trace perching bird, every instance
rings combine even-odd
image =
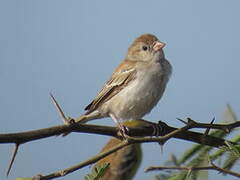
[[[104,174],[99,180],[131,180],[135,175],[140,165],[142,157],[141,145],[139,144],[132,144],[130,145],[125,147],[113,153],[98,161],[94,167],[109,163],[109,167]],[[101,152],[107,151],[116,146],[122,142],[121,140],[112,137],[104,147]]]
[[[141,163],[142,159],[142,153],[141,144],[139,143],[134,143],[136,144],[131,144],[118,150],[98,161],[93,167],[93,169],[100,167],[109,163],[109,166],[99,180],[131,180],[135,175]],[[125,121],[123,122],[123,126],[130,128],[136,128],[141,129],[152,128],[153,126],[151,122],[143,120],[131,120],[129,121]],[[111,138],[103,148],[102,147],[101,153],[110,151],[113,148],[119,145],[119,144],[123,142],[119,139],[115,138]]]
[[[164,43],[158,40],[156,36],[149,34],[143,34],[134,41],[129,48],[126,56],[122,63],[116,68],[111,77],[105,84],[94,100],[84,109],[88,111],[76,120],[76,122],[84,123],[91,120],[107,117],[111,117],[122,129],[122,121],[140,119],[145,115],[150,112],[160,99],[163,94],[170,76],[172,68],[170,63],[166,59],[163,51]]]

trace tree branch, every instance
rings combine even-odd
[[[124,141],[116,146],[115,146],[111,149],[105,152],[103,152],[85,161],[71,167],[49,174],[45,176],[40,175],[40,178],[38,174],[37,176],[39,179],[40,180],[46,180],[53,179],[55,178],[64,176],[70,173],[80,169],[86,166],[93,164],[99,160],[120,149],[124,147],[129,145],[130,143],[128,141],[124,140]]]
[[[118,128],[114,127],[85,124],[80,124],[74,123],[74,124],[54,126],[53,127],[23,132],[15,133],[0,134],[0,143],[10,143],[21,144],[36,140],[53,136],[59,135],[70,132],[85,133],[104,135],[111,136],[118,138],[122,138],[118,131]],[[144,126],[134,128],[130,126],[129,129],[129,136],[139,136],[137,137],[152,136],[156,134],[162,136],[168,134],[177,129],[177,128],[169,126],[163,122],[155,123],[143,120],[136,120],[144,122]],[[202,139],[203,134],[191,131],[185,131],[187,132],[176,134],[175,138],[181,139],[198,143],[215,147],[223,146],[225,140],[207,135],[206,138]],[[212,127],[218,129],[222,129],[222,130],[240,126],[240,120],[234,123],[228,124],[210,124],[198,123],[192,120],[191,120],[195,126],[191,128],[207,128]],[[155,128],[153,127],[158,127],[158,132],[154,132]]]
[[[188,167],[184,166],[184,167],[179,166],[181,167],[175,166],[153,166],[149,167],[144,171],[147,172],[153,171],[160,170],[158,171],[165,170],[184,170],[191,171],[208,170],[215,170],[221,173],[226,174],[227,174],[240,178],[240,174],[229,170],[227,169],[221,168],[217,166],[216,166],[212,161],[210,166],[194,167]]]
[[[225,124],[221,124],[205,123],[200,123],[193,120],[189,118],[186,119],[189,121],[193,121],[193,123],[196,123],[196,128],[201,128],[208,129],[206,128],[213,129],[217,129],[225,131],[227,133],[228,133],[235,128],[240,127],[240,121],[237,121],[233,123]],[[179,120],[183,121],[180,119],[179,119]]]
[[[129,137],[127,142],[118,147],[114,147],[111,151],[101,154],[77,165],[51,174],[43,178],[51,179],[57,177],[62,176],[79,169],[87,165],[94,163],[100,159],[116,151],[125,146],[136,143],[151,142],[158,142],[163,145],[168,139],[172,138],[172,137],[210,146],[215,147],[225,146],[225,140],[220,138],[213,137],[205,134],[191,131],[187,131],[192,128],[205,128],[209,129],[212,127],[216,129],[220,129],[224,130],[228,129],[231,130],[232,128],[239,127],[240,125],[239,121],[234,123],[221,125],[222,124],[208,124],[198,123],[188,118],[188,121],[184,127],[179,129],[169,126],[163,122],[155,123],[143,120],[136,120],[140,126],[132,125],[126,125],[129,129],[128,133]],[[72,132],[83,133],[87,133],[111,136],[122,139],[121,133],[119,131],[117,127],[102,126],[74,123],[70,123],[72,124],[68,124],[30,131],[17,133],[0,134],[0,143],[15,143],[18,149],[19,145],[32,141],[53,136],[62,134],[66,134]],[[12,163],[16,154],[16,150],[11,161],[10,168],[12,165]],[[151,137],[156,135],[158,137]]]
[[[160,137],[154,138],[137,138],[129,137],[126,139],[121,143],[111,149],[101,153],[93,157],[88,160],[76,165],[69,168],[64,169],[50,174],[45,176],[39,176],[38,174],[38,178],[41,180],[46,180],[53,179],[58,177],[67,175],[68,174],[81,168],[94,163],[112,153],[115,152],[120,149],[131,144],[137,143],[150,142],[157,142],[161,144],[163,144],[172,137],[193,127],[193,123],[190,122],[190,123],[183,127],[184,128],[176,129],[170,133]]]

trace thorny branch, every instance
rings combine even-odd
[[[216,165],[212,162],[211,161],[209,166],[195,167],[187,167],[183,166],[185,167],[179,166],[180,167],[176,166],[152,166],[146,169],[145,172],[147,172],[159,170],[159,171],[162,170],[184,170],[191,171],[208,170],[214,170],[224,174],[227,174],[240,178],[240,174],[229,170],[227,169],[221,168]]]
[[[23,132],[16,133],[12,133],[0,134],[0,144],[9,143],[22,144],[33,141],[41,139],[59,135],[70,132],[82,133],[86,133],[111,136],[118,138],[121,138],[121,136],[118,132],[118,128],[114,127],[106,126],[95,125],[85,124],[65,124],[63,125],[55,126],[47,128]],[[168,134],[177,129],[177,128],[170,126],[163,122],[155,123],[143,120],[138,120],[146,122],[146,126],[137,128],[129,127],[129,136],[136,136],[140,137],[149,136],[153,136],[154,129],[153,126],[160,127],[158,132],[157,132],[160,136]],[[205,136],[208,137],[202,142],[199,138],[204,134],[191,131],[186,131],[186,132],[178,134],[174,136],[176,138],[190,141],[207,145],[217,147],[224,145],[225,140],[218,138],[210,136]],[[230,127],[240,127],[240,122],[239,121],[229,124],[212,124],[214,130],[214,127],[222,127],[223,130]],[[192,120],[195,124],[192,128],[203,128],[202,125],[204,123],[198,123]],[[209,128],[207,125],[205,128]]]
[[[169,126],[165,123],[160,121],[157,123],[155,123],[143,120],[135,120],[140,122],[141,126],[127,126],[129,130],[128,133],[129,137],[126,139],[123,138],[117,127],[101,126],[75,123],[70,121],[73,119],[67,119],[57,102],[51,94],[51,96],[58,110],[60,115],[64,121],[65,125],[56,126],[48,128],[41,129],[24,132],[16,133],[0,134],[0,143],[15,143],[16,147],[12,158],[9,167],[7,174],[9,173],[18,149],[20,145],[28,142],[57,135],[65,135],[71,132],[97,134],[111,136],[121,139],[123,139],[122,143],[106,152],[101,153],[83,162],[69,168],[64,169],[50,174],[45,176],[39,175],[34,177],[33,179],[38,179],[43,180],[56,178],[68,174],[81,168],[94,163],[112,153],[122,148],[131,144],[137,143],[156,142],[163,144],[171,138],[176,138],[214,147],[226,146],[226,140],[219,138],[213,137],[208,135],[209,129],[220,129],[226,132],[230,132],[233,128],[240,127],[240,121],[235,122],[230,124],[216,124],[198,123],[194,121],[189,118],[187,122],[180,120],[186,125],[180,129],[173,127]],[[190,131],[188,130],[194,128],[202,128],[206,129],[206,133],[201,133]]]
[[[150,142],[157,142],[161,144],[163,144],[172,137],[180,133],[188,130],[189,129],[194,127],[194,124],[191,122],[190,121],[187,125],[182,128],[178,129],[176,129],[173,131],[163,136],[154,138],[152,137],[147,137],[143,138],[135,137],[137,138],[130,137],[124,140],[123,141],[123,142],[109,150],[105,152],[101,153],[90,159],[86,161],[76,165],[69,168],[64,169],[50,174],[45,176],[39,176],[37,177],[41,180],[45,180],[52,179],[62,176],[64,176],[72,172],[77,170],[90,164],[92,164],[103,158],[112,153],[122,148],[131,144],[137,143]]]
[[[53,179],[55,178],[64,176],[70,173],[80,169],[83,167],[90,165],[107,156],[114,152],[115,152],[120,149],[131,144],[131,143],[125,140],[124,141],[116,146],[115,146],[111,149],[105,152],[103,152],[85,161],[71,167],[58,171],[55,172],[47,175],[46,176],[38,175],[32,179],[36,178],[34,179],[45,180]]]
[[[235,128],[240,127],[240,121],[237,121],[233,123],[225,124],[221,124],[205,123],[201,123],[191,120],[193,119],[187,118],[188,121],[193,121],[194,124],[195,122],[197,127],[195,128],[202,128],[207,129],[205,128],[213,129],[217,129],[225,131],[227,133],[231,132],[231,130],[233,130]],[[186,123],[186,122],[178,118],[178,120],[179,120]]]
[[[220,138],[213,137],[205,134],[191,131],[187,131],[192,128],[198,128],[198,123],[190,119],[186,126],[179,129],[169,126],[163,122],[159,122],[158,124],[143,120],[138,120],[144,122],[146,126],[135,128],[129,127],[129,135],[130,137],[117,147],[115,147],[108,152],[103,153],[96,156],[90,159],[72,167],[44,176],[41,176],[40,179],[51,179],[68,174],[81,168],[94,163],[108,155],[128,145],[136,143],[153,142],[158,142],[163,145],[164,143],[171,138],[176,138],[194,142],[215,147],[225,146],[225,140]],[[18,145],[32,141],[53,136],[62,134],[63,133],[73,132],[84,133],[90,133],[102,135],[113,136],[117,138],[122,138],[116,127],[102,126],[83,124],[70,124],[68,125],[64,125],[47,128],[25,132],[16,133],[0,134],[0,143],[14,143]],[[153,125],[158,127],[159,132],[156,133],[162,136],[159,137],[151,137],[155,129]],[[223,127],[224,130],[226,126],[229,127],[236,127],[237,122],[221,126],[219,123],[217,127]],[[201,122],[199,128],[203,128]],[[216,124],[211,124],[215,127],[216,127]],[[210,125],[205,127],[209,128]]]

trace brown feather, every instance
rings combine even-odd
[[[115,152],[100,160],[95,164],[98,165],[102,165],[100,164],[110,163],[109,169],[107,169],[105,173],[101,178],[100,176],[100,180],[131,180],[136,173],[141,161],[141,149],[140,144],[132,144],[119,150]],[[116,146],[122,142],[121,140],[115,138],[111,138],[101,151],[102,152],[106,151]]]
[[[107,81],[102,89],[91,103],[85,107],[85,110],[87,110],[86,115],[94,111],[99,108],[102,104],[106,102],[117,94],[125,87],[134,79],[136,74],[135,65],[138,61],[128,60],[124,60],[116,69],[109,80]],[[128,50],[128,54],[134,54],[132,53],[139,54],[135,51],[139,51],[143,50],[138,48],[139,41],[148,45],[152,45],[154,42],[158,40],[154,35],[148,34],[143,34],[135,40],[129,48]]]
[[[94,100],[87,106],[86,106],[85,110],[89,110],[84,114],[88,114],[92,112],[98,108],[102,104],[106,102],[110,99],[117,94],[125,87],[135,78],[136,70],[133,68],[132,68],[136,62],[126,60],[118,66],[112,75],[110,79],[110,80],[107,81],[102,89],[98,94]]]

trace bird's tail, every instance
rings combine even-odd
[[[76,124],[77,123],[81,123],[84,124],[88,122],[89,121],[98,119],[102,118],[102,116],[99,112],[95,110],[96,111],[90,112],[92,113],[82,115],[79,117],[75,119]]]

